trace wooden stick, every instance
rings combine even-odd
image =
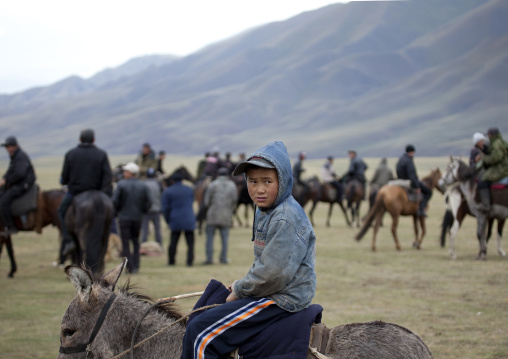
[[[171,297],[163,298],[157,300],[157,302],[168,301],[174,301],[180,299],[192,297],[196,296],[200,296],[205,292],[203,291],[199,292],[197,292],[179,295]]]

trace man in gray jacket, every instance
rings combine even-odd
[[[131,162],[126,165],[122,168],[124,172],[124,179],[119,181],[112,198],[114,206],[119,222],[121,241],[122,239],[122,256],[127,257],[127,270],[133,274],[138,273],[140,264],[139,238],[141,223],[144,213],[148,212],[152,204],[149,195],[147,186],[141,181],[137,177],[139,173],[139,166]],[[131,255],[130,246],[130,240],[133,244],[133,252]]]
[[[220,229],[222,244],[222,248],[220,256],[220,262],[224,264],[228,264],[227,252],[228,244],[229,230],[233,223],[232,218],[234,212],[237,205],[238,197],[238,193],[236,185],[232,180],[228,178],[229,170],[222,166],[217,172],[218,177],[209,186],[205,195],[205,205],[207,208],[207,222],[206,233],[207,237],[206,246],[206,260],[204,264],[213,264],[213,240],[216,229]]]
[[[147,178],[144,182],[148,189],[150,197],[152,204],[150,209],[143,217],[141,229],[141,233],[142,243],[146,242],[148,237],[149,229],[149,223],[152,222],[154,227],[155,237],[157,243],[162,246],[162,241],[160,221],[161,205],[162,186],[158,180],[157,180],[155,171],[153,168],[149,168],[146,172]]]

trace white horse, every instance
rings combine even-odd
[[[496,200],[496,196],[491,196],[492,202],[489,213],[484,213],[479,210],[480,203],[476,202],[475,198],[476,194],[476,184],[474,176],[474,171],[460,159],[451,157],[451,160],[447,167],[445,172],[440,181],[440,185],[450,185],[458,182],[457,187],[464,196],[467,202],[470,211],[477,219],[477,234],[480,244],[480,250],[476,259],[486,260],[487,226],[488,220],[492,218],[500,220],[508,218],[508,203],[500,203]],[[503,256],[506,255],[501,246],[501,239],[498,235],[498,253]],[[458,194],[454,192],[451,199],[457,203]],[[456,223],[454,232],[455,236],[458,229],[459,223]]]
[[[455,239],[461,224],[467,215],[475,216],[468,207],[465,197],[460,188],[460,184],[457,182],[448,187],[444,195],[447,206],[447,210],[450,211],[452,217],[451,224],[446,222],[446,218],[443,222],[443,230],[445,231],[449,228],[450,239],[449,246],[449,255],[451,259],[456,259],[455,244]],[[505,220],[503,219],[498,219],[497,234],[497,252],[505,258],[506,254],[502,247],[502,232]],[[493,219],[489,219],[487,238],[487,243],[491,235],[493,224]],[[444,248],[445,242],[444,237],[442,239],[442,245]],[[443,232],[443,237],[446,236],[446,232]]]

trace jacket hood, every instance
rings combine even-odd
[[[274,166],[277,172],[279,184],[278,193],[275,201],[270,209],[275,207],[291,195],[293,184],[292,168],[287,150],[283,142],[281,141],[272,141],[249,156],[247,160],[249,160],[255,157],[259,157],[268,161]]]

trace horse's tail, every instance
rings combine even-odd
[[[454,220],[453,215],[451,210],[447,209],[443,218],[440,240],[441,247],[445,247],[446,243],[446,238],[447,234],[451,228],[452,225]]]
[[[384,203],[383,205],[384,197],[384,193],[382,192],[378,192],[378,194],[374,203],[372,207],[367,215],[359,232],[358,233],[355,237],[357,241],[361,240],[366,233],[370,227],[376,216],[379,211],[384,211]]]

